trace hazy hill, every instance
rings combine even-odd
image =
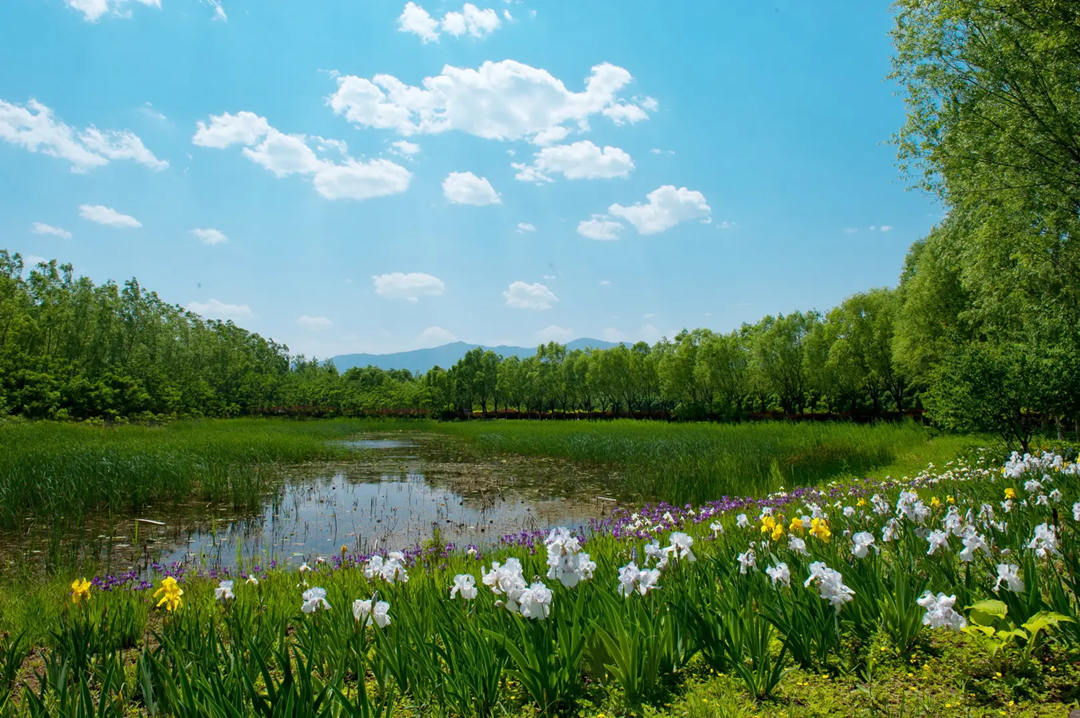
[[[536,347],[497,346],[491,347],[466,343],[459,341],[432,348],[385,354],[348,354],[332,357],[331,361],[341,373],[352,367],[374,366],[384,369],[407,369],[413,372],[423,373],[435,366],[449,368],[464,356],[466,352],[478,347],[505,357],[514,356],[525,358],[535,354]],[[614,343],[596,339],[582,338],[566,343],[567,351],[592,348],[604,349],[612,347]]]

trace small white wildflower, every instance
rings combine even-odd
[[[534,582],[517,597],[520,615],[524,618],[538,620],[546,619],[550,613],[553,594],[542,582]]]
[[[843,509],[843,515],[848,518],[853,517],[856,511],[853,506],[845,506]]]
[[[898,538],[899,534],[900,523],[898,519],[894,518],[890,518],[883,527],[882,532],[882,542],[887,543],[892,542]]]
[[[1072,510],[1074,521],[1080,522],[1080,501],[1073,504]]]
[[[737,527],[742,528],[747,528],[750,524],[746,514],[745,513],[741,513],[736,516],[736,521]]]
[[[723,526],[719,521],[714,521],[710,523],[709,527],[711,531],[714,538],[725,532],[724,531]],[[1080,506],[1078,503],[1077,506]]]
[[[686,533],[678,532],[673,532],[669,538],[670,544],[669,548],[672,555],[677,559],[684,559],[689,562],[693,562],[697,559],[691,550],[693,543],[693,538]]]
[[[795,553],[807,556],[809,554],[806,548],[806,544],[804,540],[795,536],[790,536],[789,538],[788,545],[789,549]]]
[[[251,585],[255,585],[255,586],[259,585],[259,581],[256,576],[254,574],[247,576],[246,583]]]
[[[962,537],[964,549],[958,555],[962,562],[969,562],[973,560],[977,551],[981,549],[987,553],[990,553],[990,548],[985,539],[970,526],[964,529]]]

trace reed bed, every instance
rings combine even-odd
[[[478,451],[533,456],[555,456],[608,467],[623,479],[611,489],[621,499],[636,501],[702,502],[724,496],[767,492],[783,486],[816,485],[829,479],[862,476],[872,471],[913,472],[931,462],[942,463],[987,440],[983,437],[941,435],[913,422],[866,425],[835,423],[819,424],[772,422],[735,424],[647,422],[620,420],[601,422],[535,422],[489,421],[437,425],[437,430],[468,440]]]
[[[332,442],[375,427],[385,431],[397,427],[399,422],[372,420],[344,420],[299,421],[279,419],[215,419],[178,421],[162,425],[97,425],[51,422],[0,421],[0,528],[16,529],[24,518],[43,516],[74,519],[90,511],[123,513],[136,511],[152,502],[199,500],[249,507],[256,506],[273,484],[280,465],[312,460],[342,458],[356,453]]]

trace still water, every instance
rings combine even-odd
[[[437,535],[442,543],[492,545],[505,534],[560,525],[576,526],[609,513],[617,506],[601,488],[611,479],[567,463],[543,459],[467,459],[456,455],[444,437],[411,434],[405,437],[365,436],[345,443],[356,450],[356,460],[331,464],[312,464],[283,469],[281,483],[258,511],[244,513],[231,508],[204,504],[152,507],[136,516],[84,528],[78,547],[82,565],[114,573],[147,568],[152,562],[167,563],[186,561],[204,567],[266,566],[271,559],[293,565],[337,554],[344,545],[351,554],[401,549],[424,543]],[[44,553],[28,544],[24,549],[29,554]]]

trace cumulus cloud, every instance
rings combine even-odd
[[[53,226],[40,222],[33,222],[31,231],[35,234],[44,235],[51,235],[67,239],[71,239],[73,235],[70,231],[62,228]]]
[[[561,343],[565,343],[573,339],[575,334],[573,329],[554,325],[550,325],[535,333],[534,338],[540,343],[556,342]]]
[[[450,11],[445,13],[441,21],[436,20],[428,11],[414,2],[407,2],[398,20],[398,31],[417,35],[424,44],[438,40],[441,31],[457,37],[467,33],[474,37],[481,38],[494,32],[500,25],[499,17],[492,8],[481,9],[471,3],[465,3],[460,11]]]
[[[455,130],[486,139],[503,140],[527,139],[541,145],[560,141],[574,130],[587,131],[589,117],[604,113],[615,122],[636,121],[647,116],[646,101],[635,101],[620,97],[620,91],[634,79],[625,68],[606,63],[592,67],[583,92],[572,92],[558,79],[545,70],[511,60],[485,62],[476,69],[445,66],[440,75],[425,78],[419,86],[408,85],[392,75],[380,74],[369,79],[350,75],[337,77],[338,89],[327,99],[333,111],[359,126],[394,130],[403,135],[434,134]],[[631,106],[638,108],[638,114],[612,108]]]
[[[552,181],[550,175],[554,173],[562,174],[566,179],[591,179],[624,177],[628,176],[635,166],[630,155],[620,148],[611,146],[599,147],[587,139],[575,143],[545,147],[536,153],[532,164],[512,163],[512,167],[519,172],[514,176],[518,181],[545,182]]]
[[[580,235],[593,240],[608,241],[619,239],[619,233],[623,230],[623,225],[606,215],[600,214],[595,214],[590,219],[579,222],[577,227],[577,231]]]
[[[80,216],[90,221],[103,225],[120,228],[138,228],[142,227],[141,223],[132,216],[123,214],[112,208],[102,205],[94,205],[84,204],[79,207]]]
[[[32,98],[24,106],[0,100],[0,140],[22,147],[31,152],[38,152],[70,162],[72,172],[81,173],[107,164],[113,160],[131,160],[157,171],[167,168],[168,162],[160,160],[143,144],[140,138],[130,131],[100,130],[92,125],[80,132],[57,118],[51,109]]]
[[[330,328],[334,324],[330,319],[322,316],[316,316],[302,315],[297,318],[297,324],[306,329],[314,331],[322,331]]]
[[[130,10],[125,9],[133,1],[141,5],[161,8],[161,0],[64,0],[67,6],[83,14],[84,19],[88,22],[96,22],[103,16],[108,13],[121,17],[130,17]]]
[[[486,178],[476,176],[471,172],[451,172],[442,183],[444,196],[453,203],[481,206],[500,203],[500,197]]]
[[[607,209],[610,214],[625,220],[635,227],[639,233],[644,235],[660,233],[682,222],[697,219],[707,219],[712,211],[701,192],[684,188],[677,188],[672,185],[664,185],[646,195],[647,202],[627,206],[613,204]]]
[[[415,272],[411,273],[393,272],[393,273],[372,276],[376,294],[384,298],[401,299],[415,303],[423,296],[438,296],[444,293],[445,286],[441,279],[429,274]]]
[[[519,233],[531,233],[536,231],[536,228],[533,224],[525,222],[520,222],[517,224],[516,231]]]
[[[362,161],[348,157],[345,142],[315,136],[283,133],[271,126],[266,119],[251,112],[243,111],[235,114],[227,113],[210,117],[208,123],[199,121],[192,142],[198,146],[220,149],[241,144],[243,155],[280,178],[296,174],[309,179],[318,193],[328,199],[366,199],[401,193],[408,189],[412,175],[409,170],[389,160],[381,159]]]
[[[438,326],[429,326],[418,335],[415,341],[415,345],[419,348],[428,348],[442,345],[458,341],[458,339],[453,333],[446,329]]]
[[[418,144],[405,140],[401,140],[391,143],[391,151],[404,157],[412,157],[419,153],[421,149]]]
[[[214,245],[227,242],[227,236],[219,230],[211,228],[205,228],[203,229],[198,228],[190,230],[190,233],[206,245]]]
[[[502,294],[508,307],[520,309],[543,310],[550,309],[558,299],[550,289],[541,283],[527,283],[520,281],[513,281]]]
[[[184,307],[189,311],[207,318],[214,319],[236,321],[253,317],[254,315],[250,307],[246,304],[229,304],[212,298],[206,302],[191,302]]]

